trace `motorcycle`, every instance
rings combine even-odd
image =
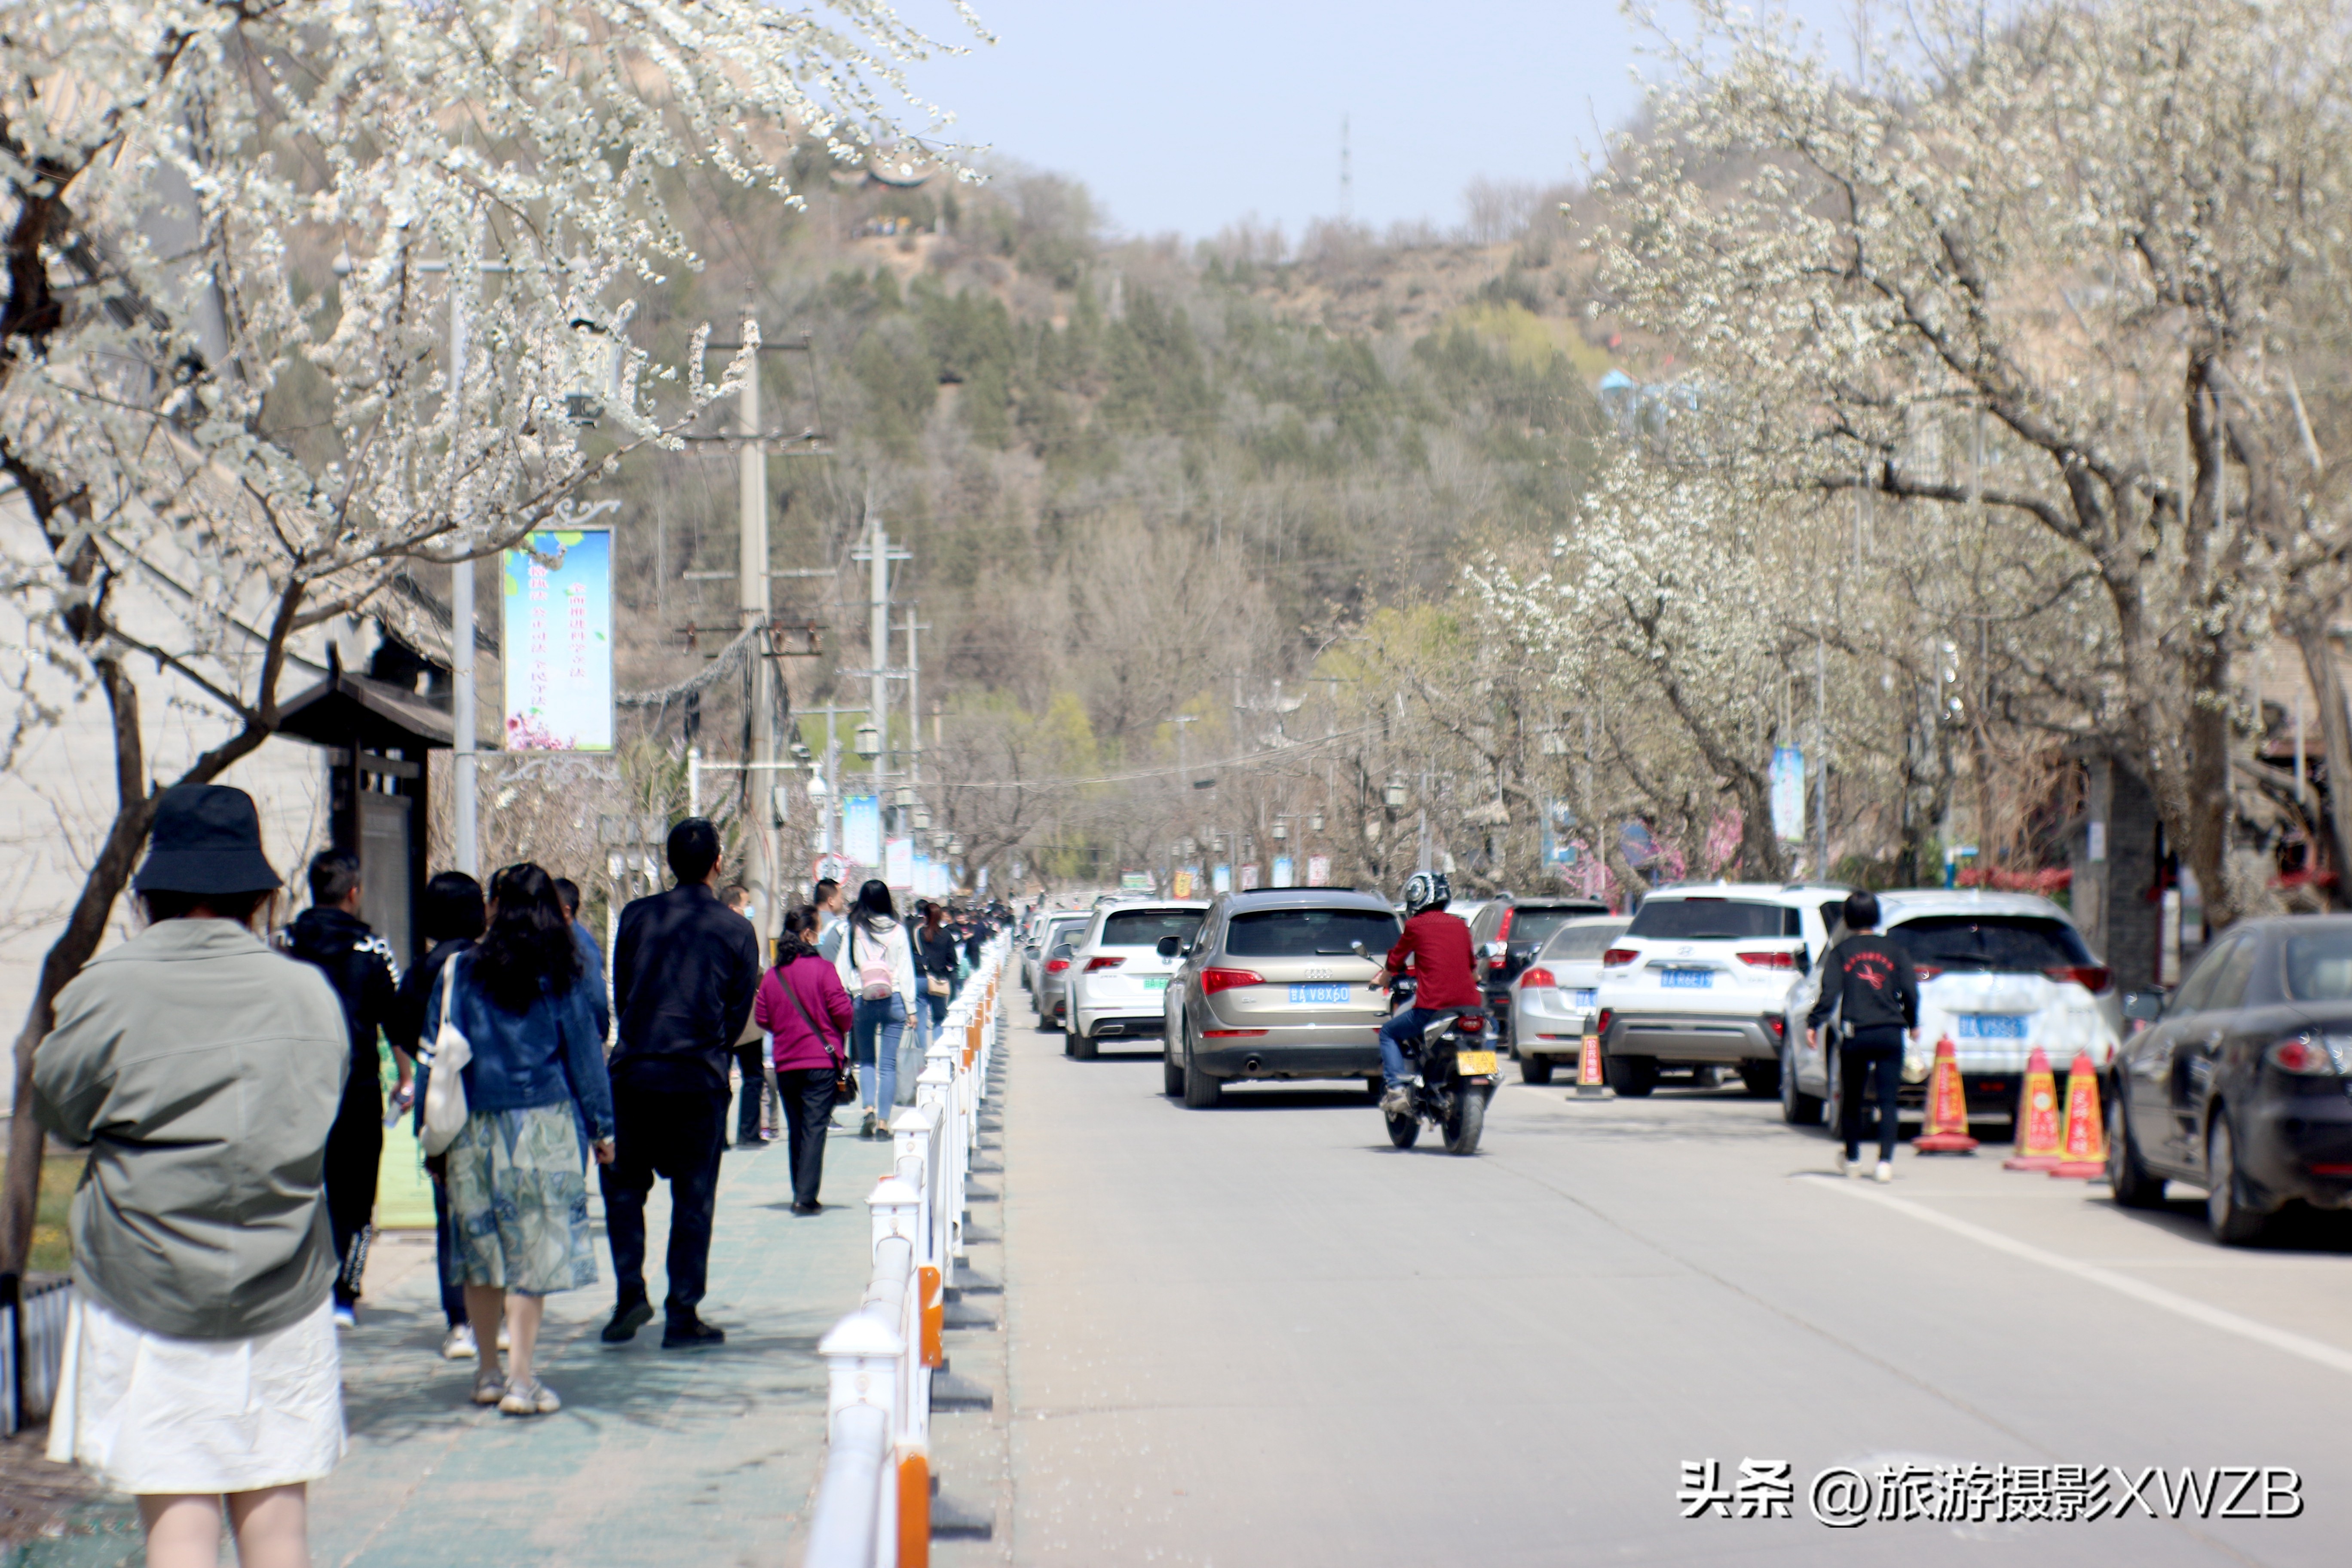
[[[1418,1041],[1406,1041],[1403,1051],[1412,1072],[1405,1086],[1413,1104],[1412,1114],[1386,1117],[1391,1142],[1401,1150],[1413,1147],[1423,1121],[1440,1129],[1447,1152],[1458,1155],[1475,1154],[1481,1137],[1486,1109],[1498,1081],[1497,1058],[1483,1010],[1466,1010],[1444,1016],[1428,1026]],[[1412,1005],[1417,984],[1410,974],[1391,978],[1391,1016]]]

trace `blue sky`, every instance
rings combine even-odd
[[[1305,222],[1338,213],[1340,120],[1349,120],[1355,217],[1381,228],[1397,220],[1461,221],[1461,190],[1473,178],[1540,183],[1567,178],[1636,105],[1634,34],[1610,0],[1183,0],[1172,5],[1122,0],[973,0],[997,43],[919,67],[917,88],[958,113],[958,132],[1021,163],[1080,177],[1097,196],[1117,233],[1203,237],[1244,216],[1280,224],[1295,240]],[[919,0],[900,13],[942,37],[957,26],[940,0]],[[1801,10],[1836,27],[1834,0],[1807,0]]]

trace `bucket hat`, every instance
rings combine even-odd
[[[158,802],[147,858],[133,879],[133,890],[226,895],[277,889],[283,883],[262,852],[257,811],[249,795],[231,786],[188,784],[165,790]]]

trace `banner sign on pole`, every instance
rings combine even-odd
[[[1804,838],[1805,796],[1803,752],[1798,746],[1776,747],[1769,771],[1769,795],[1772,824],[1776,837],[1783,842],[1799,842]]]
[[[914,842],[911,838],[900,837],[888,840],[886,846],[886,868],[884,879],[893,887],[912,888],[914,874]]]
[[[1244,864],[1240,868],[1240,888],[1244,891],[1256,889],[1260,884],[1260,869],[1256,862]]]
[[[613,647],[612,535],[606,527],[542,531],[527,535],[522,547],[504,551],[502,574],[503,743],[507,750],[609,752],[614,748],[615,724]]]
[[[1212,888],[1214,892],[1224,893],[1233,891],[1233,878],[1231,866],[1227,864],[1217,864],[1212,869]]]
[[[1172,871],[1171,896],[1178,900],[1194,898],[1195,872],[1189,867],[1179,867]]]
[[[880,797],[873,794],[847,796],[843,803],[843,852],[846,858],[859,866],[869,868],[880,865],[882,858]]]
[[[1328,855],[1314,855],[1307,858],[1307,885],[1310,887],[1323,887],[1329,885],[1330,870],[1330,862]]]
[[[1277,889],[1286,889],[1294,886],[1294,868],[1292,858],[1286,856],[1279,856],[1275,858],[1272,865],[1272,887]]]

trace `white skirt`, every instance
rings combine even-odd
[[[331,1472],[344,1450],[339,1352],[330,1300],[302,1320],[272,1333],[241,1340],[188,1340],[150,1332],[82,1292],[76,1293],[51,1420],[48,1458],[79,1465],[113,1489],[136,1495],[238,1493],[320,1479]]]

